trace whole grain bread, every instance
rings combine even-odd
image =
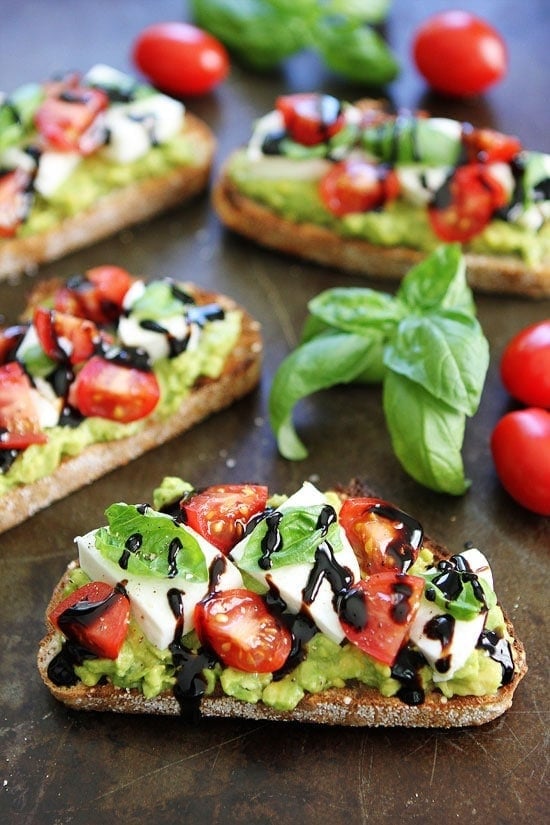
[[[260,325],[245,309],[226,296],[193,287],[193,294],[198,303],[218,302],[226,310],[239,309],[242,317],[241,332],[235,347],[225,363],[223,371],[217,379],[201,378],[183,401],[178,411],[165,420],[158,419],[153,414],[138,433],[120,440],[90,445],[78,456],[65,458],[53,473],[32,483],[14,488],[0,497],[0,533],[24,521],[35,513],[62,498],[186,431],[212,414],[224,409],[251,391],[259,382],[263,350]]]
[[[83,211],[66,218],[58,225],[38,234],[0,240],[0,279],[5,279],[26,271],[33,271],[39,265],[56,260],[71,252],[86,247],[123,229],[144,221],[183,203],[204,190],[208,184],[216,143],[213,133],[203,121],[186,111],[182,130],[195,147],[193,164],[175,168],[160,177],[150,177],[113,190],[99,199],[94,205]]]
[[[360,239],[343,237],[330,229],[311,223],[296,223],[242,194],[232,181],[227,172],[229,158],[212,188],[212,204],[223,225],[260,245],[340,270],[345,270],[378,279],[397,280],[402,278],[410,268],[425,257],[425,253],[405,247],[382,247]],[[550,266],[543,264],[528,266],[519,258],[511,255],[491,256],[465,251],[468,282],[473,289],[482,292],[514,295],[532,298],[550,297]]]
[[[430,727],[445,728],[482,725],[498,717],[511,706],[515,690],[527,671],[525,650],[521,642],[516,636],[511,621],[506,619],[507,629],[513,640],[512,647],[515,670],[512,680],[492,695],[478,696],[457,696],[447,699],[438,690],[428,693],[423,704],[412,706],[395,697],[385,697],[376,690],[359,683],[350,683],[341,688],[331,688],[316,694],[306,694],[295,709],[282,711],[266,706],[262,702],[250,703],[225,695],[218,686],[213,694],[200,698],[199,713],[203,716],[291,722],[304,722],[331,725],[374,727]],[[70,563],[61,579],[56,586],[46,612],[46,619],[49,631],[40,643],[37,661],[40,674],[45,684],[57,700],[74,709],[136,714],[181,715],[182,709],[172,691],[167,691],[147,700],[139,690],[119,688],[107,683],[89,687],[81,683],[68,687],[57,687],[48,676],[48,666],[61,647],[60,635],[54,629],[47,617],[50,612],[61,600],[71,573],[79,564],[75,561]],[[443,546],[425,537],[424,546],[432,550],[436,561],[451,554]],[[356,496],[361,488],[354,482]]]

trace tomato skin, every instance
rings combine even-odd
[[[492,176],[490,170],[483,163],[469,163],[456,169],[444,189],[443,205],[439,205],[442,198],[440,193],[435,202],[428,207],[428,217],[433,230],[440,239],[446,242],[466,242],[480,233],[491,220],[496,210],[504,206],[508,200],[504,188],[498,180]]]
[[[12,237],[16,235],[18,229],[29,213],[32,203],[33,196],[32,189],[32,175],[19,167],[8,172],[0,173],[0,237]]]
[[[76,365],[90,358],[93,354],[100,340],[99,331],[95,324],[91,321],[42,307],[37,307],[34,312],[33,321],[40,343],[47,356],[54,360],[64,362],[68,360],[71,364]],[[60,339],[64,340],[69,353],[61,346]]]
[[[227,484],[211,486],[193,495],[188,499],[183,499],[180,505],[187,524],[199,533],[222,552],[226,555],[242,537],[245,525],[252,516],[263,511],[266,506],[268,491],[267,486]]]
[[[123,268],[112,265],[106,265],[93,268],[87,271],[84,276],[72,279],[57,290],[54,300],[55,308],[60,311],[90,320],[97,324],[103,325],[108,324],[118,319],[122,311],[124,296],[136,279]]]
[[[292,639],[290,632],[283,623],[269,612],[263,600],[259,595],[241,588],[231,590],[217,591],[198,603],[195,609],[195,627],[202,644],[209,645],[224,664],[246,672],[268,673],[277,671],[284,665],[291,651]]]
[[[485,128],[463,127],[462,138],[469,162],[493,163],[498,162],[510,163],[522,150],[522,143],[517,137],[504,134],[493,129]]]
[[[0,449],[23,449],[32,444],[43,444],[47,442],[47,436],[41,429],[36,405],[33,400],[33,393],[37,392],[32,386],[29,378],[18,362],[9,362],[0,367]]]
[[[102,581],[92,581],[79,588],[64,599],[50,612],[48,617],[52,624],[69,639],[79,644],[90,652],[101,658],[116,659],[126,637],[130,614],[130,603],[126,592],[120,586],[114,587]]]
[[[44,139],[51,147],[60,151],[77,151],[83,155],[90,154],[105,142],[105,131],[101,128],[94,128],[94,121],[99,114],[108,108],[109,98],[102,90],[79,86],[73,78],[66,83],[54,84],[36,112],[34,118],[36,126]]]
[[[348,159],[334,164],[330,171],[322,178],[319,184],[319,193],[324,204],[328,210],[339,217],[350,213],[370,211],[379,207],[389,200],[397,197],[399,190],[399,182],[395,172],[381,164],[374,164],[358,159]]]
[[[506,45],[500,34],[486,21],[468,12],[460,10],[450,10],[434,14],[421,24],[413,34],[412,47],[412,56],[419,72],[433,89],[443,94],[458,97],[466,97],[482,93],[505,76],[508,66],[508,55]]]
[[[295,93],[295,94],[279,96],[276,101],[276,108],[283,116],[285,127],[293,140],[305,146],[315,146],[330,139],[343,127],[345,120],[338,100],[330,95],[315,93]]]
[[[497,474],[504,488],[522,506],[542,516],[550,516],[550,412],[539,408],[530,407],[508,413],[502,417],[493,430],[491,437],[491,449]]]
[[[160,389],[154,373],[120,365],[96,355],[83,365],[70,389],[69,402],[86,417],[98,416],[107,419],[126,423],[143,418],[154,410],[160,398]]]
[[[164,22],[151,25],[143,30],[134,41],[132,52],[133,61],[143,74],[156,86],[166,92],[175,96],[199,96],[208,93],[226,79],[230,66],[229,57],[225,48],[215,37],[195,26],[181,22]]]
[[[504,350],[500,365],[500,372],[503,383],[510,394],[516,399],[529,406],[550,409],[550,318],[530,325],[521,330],[509,341]]]
[[[393,665],[400,649],[408,638],[410,626],[416,614],[424,588],[424,581],[419,577],[387,571],[374,574],[353,584],[340,601],[339,608],[340,620],[345,634],[349,641],[374,658],[389,665]]]

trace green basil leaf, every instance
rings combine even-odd
[[[447,598],[446,594],[437,585],[437,581],[442,575],[441,571],[430,568],[426,571],[418,574],[426,580],[426,590],[430,590],[434,603],[457,619],[468,621],[479,615],[482,610],[491,609],[496,603],[496,596],[485,580],[481,576],[477,580],[483,591],[485,604],[478,600],[471,581],[457,573],[461,580],[462,588],[457,596],[451,600]]]
[[[366,288],[358,288],[349,287],[329,289],[323,292],[309,301],[308,309],[315,317],[340,330],[357,334],[369,334],[371,330],[376,329],[391,334],[395,329],[398,322],[404,315],[404,308],[389,294]]]
[[[165,578],[170,576],[171,572],[169,553],[171,542],[175,540],[181,544],[176,557],[177,577],[196,582],[208,581],[208,573],[205,558],[197,540],[170,517],[157,512],[151,508],[121,503],[115,503],[106,510],[109,527],[100,528],[96,534],[96,546],[105,557],[118,564],[126,548],[126,543],[130,537],[139,536],[141,541],[134,543],[134,551],[127,554],[127,571],[139,575],[154,576]]]
[[[320,504],[306,507],[284,509],[282,517],[278,525],[278,530],[280,537],[280,547],[270,555],[270,566],[274,569],[297,564],[313,564],[318,546],[324,540],[328,541],[336,554],[343,548],[337,521],[330,525],[326,531],[317,527],[320,514],[325,505]],[[260,559],[263,555],[262,542],[268,530],[267,522],[263,520],[255,527],[248,540],[243,555],[238,562],[238,567],[252,574],[258,571]]]
[[[465,428],[465,414],[453,409],[430,394],[418,384],[388,369],[383,383],[383,404],[386,421],[396,456],[407,473],[418,482],[435,491],[458,495],[463,494],[470,485],[465,478],[461,452]]]
[[[409,270],[403,279],[396,293],[398,300],[411,310],[426,312],[448,309],[460,310],[472,316],[476,314],[472,292],[467,283],[465,262],[459,244],[442,244],[434,252]]]
[[[375,24],[382,23],[387,17],[392,0],[369,0],[369,3],[364,0],[329,0],[322,5],[325,14],[330,14],[341,15],[360,23],[368,23]]]
[[[372,85],[384,85],[395,79],[399,73],[399,64],[381,35],[374,29],[368,26],[358,26],[355,22],[336,17],[328,16],[317,24],[312,31],[311,45],[321,56],[329,68],[354,82]]]
[[[476,319],[460,313],[444,311],[438,314],[421,317],[412,316],[403,320],[399,325],[394,339],[389,342],[385,350],[384,362],[388,368],[419,384],[429,393],[451,407],[468,415],[473,415],[478,408],[489,363],[489,346]]]
[[[340,384],[352,382],[367,371],[380,354],[379,340],[375,338],[370,340],[366,336],[339,333],[314,338],[292,352],[280,365],[274,377],[269,396],[269,411],[271,426],[277,438],[279,451],[286,459],[297,460],[307,457],[307,450],[297,435],[292,422],[292,414],[295,404],[301,399],[317,391]]]

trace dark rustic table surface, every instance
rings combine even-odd
[[[327,287],[365,284],[386,289],[395,288],[265,252],[221,229],[205,195],[189,206],[43,268],[35,277],[66,276],[101,263],[118,263],[137,273],[190,279],[236,297],[263,323],[266,357],[259,391],[178,439],[71,496],[0,537],[0,821],[7,823],[221,823],[299,822],[357,825],[368,822],[484,823],[543,822],[547,811],[548,660],[547,655],[550,521],[518,508],[499,486],[490,456],[489,437],[494,424],[511,405],[498,376],[498,360],[508,338],[528,323],[550,317],[550,302],[477,295],[478,316],[490,343],[491,363],[479,412],[468,423],[463,456],[472,487],[462,498],[432,494],[405,475],[394,458],[383,418],[379,388],[335,388],[299,405],[297,423],[311,450],[307,460],[292,464],[279,457],[267,420],[267,395],[276,366],[296,343],[309,299]],[[260,480],[289,493],[305,478],[315,478],[323,487],[358,475],[407,510],[420,516],[428,533],[458,550],[470,538],[490,556],[499,593],[527,649],[530,669],[508,714],[482,728],[452,730],[346,729],[209,719],[193,726],[178,718],[133,717],[69,711],[50,697],[38,678],[35,659],[49,593],[74,552],[73,537],[100,524],[105,506],[116,500],[144,501],[164,474],[180,474],[198,484]],[[507,79],[481,98],[459,103],[430,96],[412,66],[408,52],[413,26],[430,12],[456,3],[395,0],[385,33],[402,61],[402,75],[386,92],[397,106],[425,108],[519,135],[527,146],[550,152],[548,4],[545,0],[472,0],[459,4],[483,14],[503,32],[511,52]],[[131,71],[130,44],[141,28],[156,20],[187,18],[185,2],[122,0],[2,0],[0,18],[0,86],[6,90],[65,68],[85,69],[100,61]],[[211,96],[185,102],[218,133],[217,163],[247,138],[250,120],[267,111],[278,93],[320,88],[352,99],[369,91],[335,80],[310,55],[291,59],[280,72],[257,77],[234,66],[227,82]],[[31,278],[0,285],[0,316],[12,322],[23,307]]]

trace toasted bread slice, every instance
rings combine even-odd
[[[495,694],[480,696],[457,696],[447,699],[438,691],[429,692],[421,705],[408,705],[396,697],[386,697],[376,690],[359,683],[349,683],[343,688],[331,688],[315,694],[307,693],[293,710],[278,710],[259,702],[253,703],[239,700],[224,694],[218,684],[213,694],[201,697],[197,707],[192,707],[205,717],[218,717],[295,722],[309,722],[329,725],[368,726],[439,727],[475,726],[487,723],[504,713],[511,705],[516,688],[527,671],[526,657],[523,645],[516,637],[511,622],[506,618],[507,630],[512,639],[512,654],[514,662],[514,673],[510,682],[499,688]],[[48,666],[61,648],[61,637],[46,618],[49,632],[39,644],[38,667],[42,679],[55,698],[73,709],[140,714],[180,715],[189,709],[181,705],[170,690],[148,699],[139,690],[120,688],[107,683],[89,687],[81,683],[68,687],[59,687],[52,682],[48,675]],[[71,573],[79,564],[75,561],[70,564],[55,589],[46,612],[46,617],[62,598]],[[448,557],[450,552],[425,536],[424,546],[432,551],[436,560]],[[355,495],[359,488],[354,484]]]
[[[225,310],[240,309],[242,318],[240,336],[234,349],[226,362],[222,373],[217,379],[201,378],[184,400],[177,412],[165,420],[160,420],[153,414],[138,433],[120,440],[91,445],[75,457],[65,458],[53,473],[32,483],[14,488],[0,497],[0,533],[22,522],[40,510],[60,499],[184,432],[209,416],[227,407],[251,391],[259,382],[263,348],[259,323],[230,298],[195,287],[193,293],[198,303],[218,302]]]
[[[203,120],[186,111],[183,127],[183,132],[194,145],[194,164],[178,167],[159,177],[150,177],[113,190],[99,199],[92,207],[65,219],[58,225],[38,234],[25,237],[5,238],[0,239],[0,279],[4,279],[26,271],[31,271],[41,264],[56,260],[71,252],[86,247],[119,231],[178,206],[204,190],[208,184],[216,143],[213,133]]]

